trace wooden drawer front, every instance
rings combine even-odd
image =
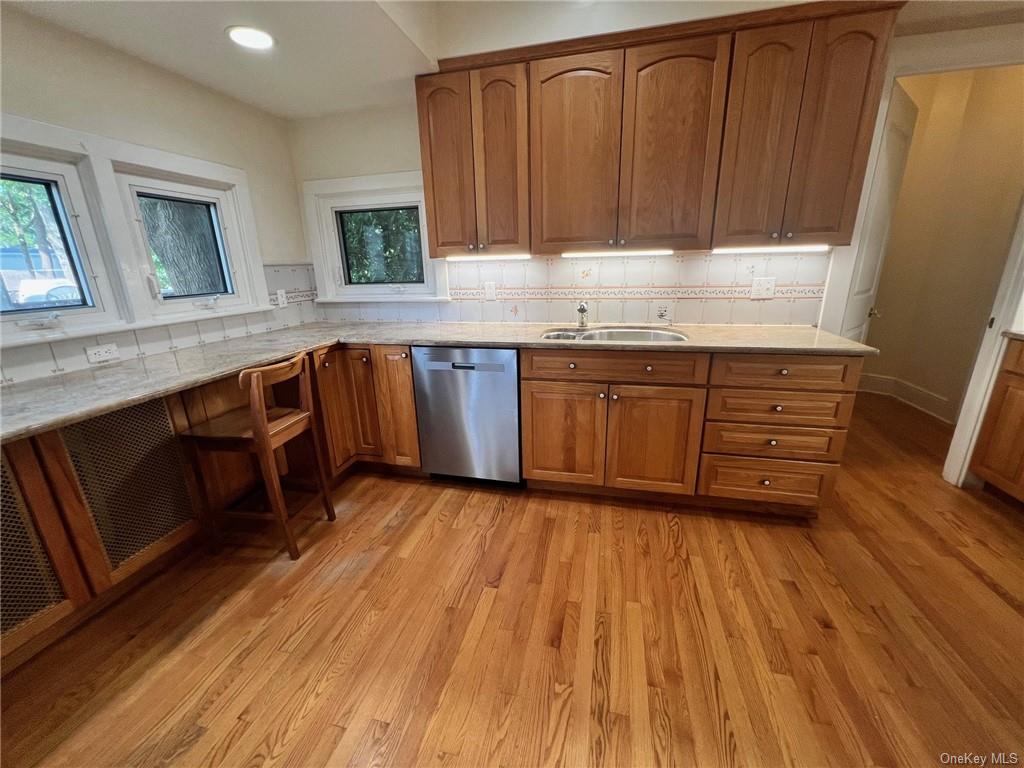
[[[704,453],[712,453],[815,461],[838,462],[845,446],[847,431],[843,430],[785,426],[775,426],[708,422],[705,426],[703,449]]]
[[[817,506],[828,499],[831,494],[838,466],[829,464],[759,458],[732,457],[704,454],[701,461],[699,485],[699,494],[718,497],[809,506]]]
[[[729,354],[716,354],[713,358],[710,383],[717,386],[747,387],[833,391],[855,391],[864,359],[859,357]]]
[[[1008,371],[1024,375],[1024,341],[1014,340],[1010,340],[1006,350],[1003,362],[1002,369]]]
[[[783,424],[830,427],[846,427],[849,423],[855,399],[853,394],[750,390],[710,389],[709,393],[706,419],[716,421],[745,422],[768,424]]]
[[[709,355],[701,353],[648,352],[585,350],[526,350],[521,351],[521,377],[525,379],[548,379],[624,383],[701,384],[707,383]]]

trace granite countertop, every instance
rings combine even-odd
[[[6,385],[0,389],[0,440],[7,441],[46,431],[237,373],[244,368],[266,364],[339,341],[351,344],[379,344],[608,349],[612,350],[715,351],[861,355],[874,354],[875,349],[808,326],[664,325],[687,336],[686,342],[589,342],[541,340],[541,334],[555,326],[545,323],[460,323],[320,322],[103,365],[86,370]]]

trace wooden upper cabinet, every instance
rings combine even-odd
[[[622,144],[618,218],[618,240],[627,247],[662,247],[678,249],[710,249],[728,76],[731,35],[722,35],[673,41],[627,49],[625,56]]]
[[[475,70],[470,72],[477,239],[477,249],[492,253],[529,252],[529,222],[528,109],[526,64],[520,63]]]
[[[402,466],[420,467],[420,454],[418,440],[418,429],[413,382],[412,363],[409,347],[396,345],[377,345],[372,348],[373,369],[377,399],[383,457],[385,462]]]
[[[624,52],[620,49],[538,60],[530,63],[530,169],[532,240],[534,253],[553,253],[614,245],[617,234],[619,172]]]
[[[885,74],[885,58],[895,18],[895,10],[828,18],[814,22],[808,66],[783,223],[783,239],[789,242],[850,244],[857,212]]]
[[[695,490],[701,449],[701,436],[704,418],[705,390],[701,388],[614,385],[610,387],[610,401],[607,442],[606,484],[612,487],[691,495]]]
[[[779,244],[812,31],[812,21],[746,30],[736,33],[714,227],[714,245],[770,245]]]
[[[416,83],[421,153],[427,212],[428,240],[431,258],[474,252],[478,241],[475,205],[470,80],[469,72],[455,72],[418,77]]]

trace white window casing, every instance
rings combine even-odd
[[[430,260],[426,235],[425,199],[421,172],[415,171],[305,182],[303,186],[303,196],[306,234],[314,269],[319,303],[380,302],[428,302],[449,301],[446,264],[441,260]],[[418,207],[424,284],[401,284],[353,285],[346,283],[337,213],[339,211],[412,206]]]

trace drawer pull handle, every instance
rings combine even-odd
[[[568,368],[571,369],[575,369],[576,367],[576,363],[572,362],[571,361],[568,365]]]
[[[645,371],[648,372],[652,372],[653,370],[653,366],[651,365],[646,365],[645,367]]]
[[[771,483],[770,479],[764,479],[762,480],[761,481],[761,485],[766,487],[771,485]]]
[[[404,352],[401,353],[401,358],[404,359],[408,358],[408,353]]]
[[[604,393],[599,393],[598,395],[599,399],[604,399],[606,398],[606,394]]]
[[[780,375],[784,376],[788,376],[790,372],[788,368],[784,368],[779,371]]]
[[[619,399],[619,395],[615,394],[613,394],[611,399],[613,400],[617,400]]]
[[[774,407],[774,411],[778,412],[782,412],[783,410],[783,406],[781,405],[775,405]]]
[[[778,445],[778,441],[776,439],[772,439],[768,441],[768,444],[773,447],[774,447]]]

